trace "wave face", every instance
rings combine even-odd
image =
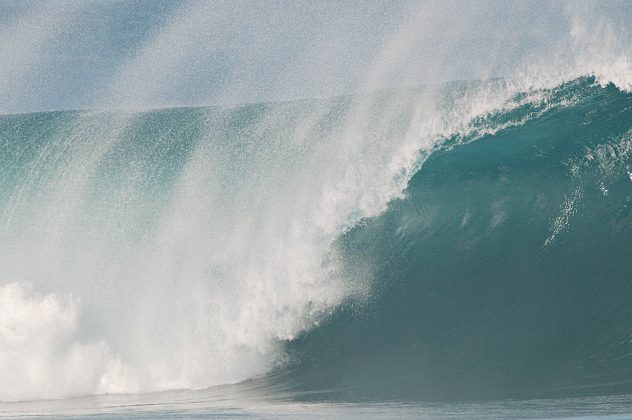
[[[523,105],[509,111],[493,113],[473,122],[473,126],[502,128],[473,140],[471,134],[448,137],[411,180],[403,198],[392,201],[381,216],[364,220],[336,242],[348,260],[348,271],[363,271],[369,265],[373,274],[371,296],[365,303],[348,304],[320,328],[311,331],[289,345],[296,359],[293,369],[279,373],[278,380],[302,391],[321,391],[326,398],[446,399],[545,396],[583,392],[594,393],[631,388],[632,214],[632,96],[612,86],[595,86],[592,79],[579,79],[548,91],[548,106]],[[510,121],[524,121],[519,125],[506,125]]]
[[[8,401],[103,393],[131,393],[236,383],[257,377],[266,386],[342,397],[445,399],[491,396],[628,381],[632,247],[632,96],[611,85],[601,86],[584,77],[550,89],[526,89],[504,81],[453,83],[437,89],[424,88],[329,100],[250,105],[234,109],[185,108],[133,113],[61,112],[1,116],[0,126],[0,400]]]

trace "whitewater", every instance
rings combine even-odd
[[[85,93],[67,98],[35,76],[62,64],[44,53],[69,44],[99,17],[135,32],[132,6],[31,3],[24,7],[2,5],[0,95],[3,100],[0,128],[0,416],[259,416],[268,417],[387,416],[489,418],[595,416],[605,405],[612,416],[630,414],[632,226],[632,73],[626,6],[620,3],[548,4],[544,12],[485,3],[479,11],[460,3],[410,3],[400,19],[386,25],[351,90],[352,60],[325,54],[330,38],[360,42],[335,31],[317,31],[291,67],[267,78],[237,72],[213,96],[198,96],[208,82],[203,69],[241,58],[218,53],[244,3],[185,2],[161,6],[155,26],[129,55],[103,55],[123,61],[100,85],[87,78]],[[509,53],[503,42],[518,42],[521,35],[509,36],[511,24],[529,21],[549,43]],[[276,5],[270,16],[306,16],[344,27],[319,6],[309,12]],[[322,60],[341,67],[340,78],[311,69]],[[266,36],[281,43],[289,29],[277,22]],[[495,29],[497,6],[509,14]],[[540,16],[546,11],[557,13],[552,24]],[[474,33],[481,35],[468,48],[462,45]],[[248,49],[247,59],[264,60]],[[257,62],[262,73],[270,62]]]

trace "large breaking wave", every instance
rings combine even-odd
[[[540,88],[503,81],[467,82],[327,100],[249,105],[233,109],[180,108],[143,112],[60,112],[0,116],[0,379],[0,400],[39,399],[98,393],[128,393],[180,388],[201,388],[258,378],[299,391],[383,398],[455,398],[616,383],[628,381],[631,241],[632,95],[590,77]]]

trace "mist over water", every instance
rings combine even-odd
[[[0,3],[0,223],[0,401],[32,400],[107,393],[133,393],[179,389],[199,389],[256,379],[288,368],[323,366],[310,350],[326,352],[329,345],[311,339],[338,322],[341,308],[362,307],[378,298],[385,275],[375,259],[365,257],[366,240],[350,244],[344,239],[391,211],[391,203],[410,199],[411,184],[432,155],[508,132],[564,109],[595,111],[607,105],[619,129],[597,134],[583,162],[563,154],[559,161],[580,169],[597,160],[604,173],[600,188],[615,194],[612,185],[630,174],[629,132],[625,120],[632,79],[629,20],[632,10],[627,3],[503,3],[429,2],[318,4],[307,2],[50,2]],[[577,181],[564,196],[557,215],[545,221],[544,250],[561,240],[586,193]],[[594,91],[622,95],[609,102],[593,101]],[[618,194],[628,204],[630,185],[620,182]],[[510,212],[500,209],[492,217],[499,227]],[[348,380],[322,380],[322,387],[349,385]],[[462,217],[464,227],[472,216],[468,211]],[[358,349],[340,347],[353,357]],[[618,225],[626,232],[628,218]]]

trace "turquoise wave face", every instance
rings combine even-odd
[[[372,295],[363,303],[348,304],[319,328],[312,330],[288,345],[295,362],[273,379],[301,391],[319,391],[314,398],[452,399],[542,396],[608,392],[632,389],[632,168],[632,96],[611,86],[597,87],[591,79],[581,79],[557,88],[552,95],[567,102],[565,106],[545,110],[522,125],[511,126],[475,140],[454,136],[430,157],[410,181],[404,198],[391,202],[387,211],[377,218],[366,219],[338,240],[337,245],[344,253],[350,273],[373,272]],[[527,105],[477,121],[482,125],[502,126],[505,122],[535,115]]]

